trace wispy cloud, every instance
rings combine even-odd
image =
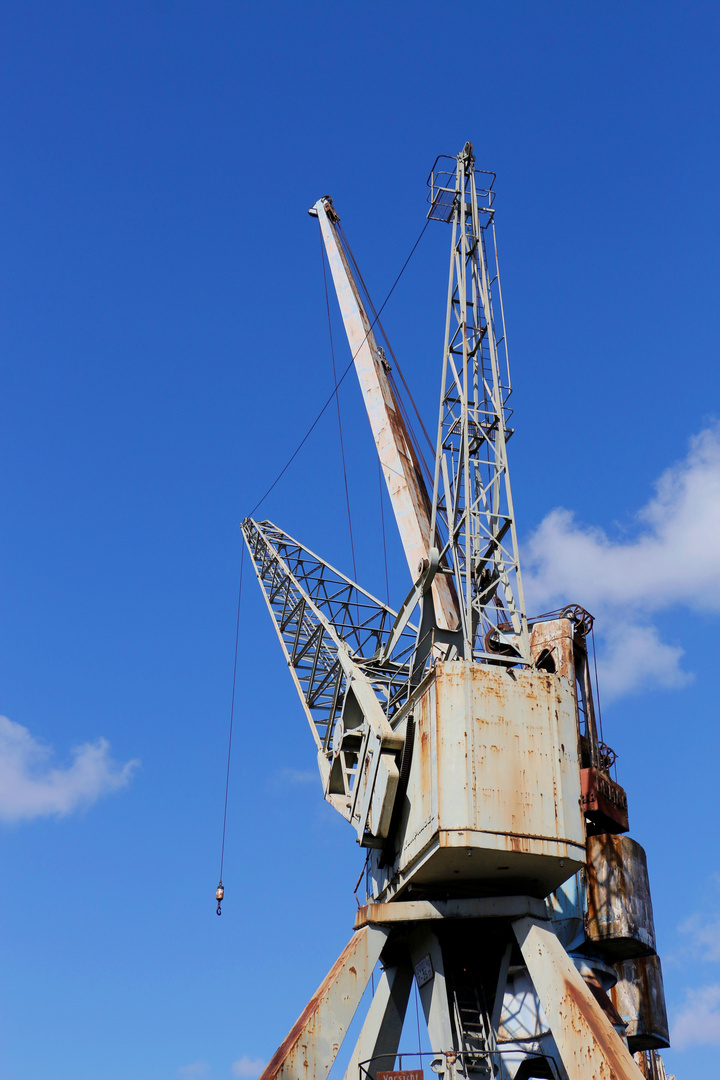
[[[576,601],[598,616],[597,631],[602,634],[603,693],[607,697],[618,697],[648,685],[675,687],[684,686],[691,676],[681,668],[682,648],[675,642],[662,642],[653,617],[673,607],[708,613],[720,613],[720,424],[716,422],[691,440],[686,458],[665,471],[656,482],[654,495],[637,514],[638,533],[630,539],[612,539],[604,529],[579,523],[570,511],[558,508],[549,513],[531,536],[525,548],[525,582],[529,609],[538,612]]]
[[[720,984],[711,984],[695,990],[687,990],[684,1004],[677,1014],[671,1028],[671,1045],[679,1050],[698,1045],[720,1045]]]
[[[282,783],[294,786],[301,786],[312,783],[317,783],[319,778],[318,770],[302,770],[286,767],[278,770],[275,774],[275,779]]]
[[[301,788],[312,784],[320,786],[320,778],[317,769],[302,770],[290,767],[281,767],[270,774],[266,783],[267,789],[274,794],[282,794],[290,788]]]
[[[700,910],[692,914],[679,925],[678,930],[684,941],[684,948],[675,956],[675,960],[688,960],[694,963],[720,963],[720,876],[715,875],[711,883],[711,892]]]
[[[179,1068],[178,1073],[182,1080],[195,1080],[195,1078],[206,1077],[210,1074],[210,1064],[200,1060]]]
[[[244,1055],[233,1063],[232,1068],[233,1075],[244,1080],[257,1080],[257,1079],[265,1067],[266,1063],[262,1058],[250,1058],[248,1055]]]
[[[64,766],[53,766],[53,749],[35,738],[27,728],[0,715],[0,820],[11,822],[52,815],[63,816],[94,802],[102,796],[126,786],[139,763],[136,759],[120,765],[110,757],[108,741],[101,739],[75,747],[72,751],[70,762]]]

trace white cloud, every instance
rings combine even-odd
[[[210,1064],[204,1061],[198,1061],[179,1068],[178,1073],[182,1080],[194,1080],[194,1078],[203,1077],[207,1076],[210,1071]]]
[[[267,1063],[262,1059],[258,1058],[251,1058],[246,1055],[244,1055],[232,1064],[232,1069],[233,1075],[244,1080],[257,1080]]]
[[[109,756],[109,743],[103,738],[73,748],[71,762],[64,767],[52,766],[53,749],[40,742],[22,725],[0,716],[0,819],[9,822],[51,815],[63,816],[94,802],[103,795],[125,786],[139,763],[133,760],[121,766]]]
[[[283,794],[290,788],[303,788],[310,784],[317,785],[321,782],[317,769],[305,770],[289,767],[282,767],[271,773],[266,782],[267,789],[274,794]]]
[[[604,696],[616,697],[648,685],[675,687],[684,685],[690,676],[681,669],[682,649],[675,643],[661,642],[652,616],[674,606],[709,613],[720,613],[720,424],[712,425],[691,440],[687,457],[661,474],[651,500],[638,512],[639,534],[629,539],[612,540],[603,529],[579,524],[571,512],[560,507],[548,514],[526,543],[524,579],[529,611],[549,610],[569,602],[580,603],[598,617],[597,630],[605,646],[601,657]]]
[[[662,642],[655,627],[630,621],[620,622],[617,614],[604,609],[609,623],[601,629],[601,636],[604,647],[598,661],[599,677],[602,697],[607,700],[613,700],[647,685],[668,689],[684,687],[692,680],[692,675],[682,670],[680,664],[684,651],[679,647]]]
[[[720,914],[705,917],[696,914],[692,916],[679,926],[679,931],[688,936],[693,955],[696,959],[708,962],[720,962]]]
[[[707,962],[716,963],[720,962],[720,875],[713,875],[711,892],[701,910],[692,914],[681,923],[678,929],[685,939],[687,945],[681,954],[695,962]]]
[[[696,990],[687,991],[684,1005],[675,1018],[671,1031],[671,1045],[679,1050],[698,1045],[720,1045],[720,984],[712,984]]]
[[[301,770],[293,768],[285,767],[278,770],[275,775],[276,779],[283,783],[295,786],[302,786],[306,784],[318,782],[319,776],[317,770]]]

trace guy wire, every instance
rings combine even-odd
[[[411,250],[377,313],[370,328],[339,379],[336,386],[323,405],[316,417],[290,457],[262,496],[250,511],[248,516],[252,517],[255,512],[267,498],[294,460],[317,425],[351,368],[358,353],[388,302],[393,293],[428,226],[430,219],[427,219]]]
[[[389,607],[389,582],[385,525],[384,506],[384,477],[380,460],[378,457],[378,467],[380,498],[381,524],[382,531],[386,594],[386,602]]]
[[[321,233],[320,235],[321,255],[327,314],[333,374],[335,389],[335,397],[337,409],[339,435],[346,499],[353,572],[353,580],[358,581],[355,555],[348,483],[341,416],[340,401],[337,391],[338,387],[332,329],[325,260],[325,249]]]
[[[218,891],[222,892],[222,880],[224,860],[229,785],[230,765],[233,730],[236,683],[241,602],[245,546],[244,539],[241,554],[241,560],[237,607],[235,644],[230,715],[228,747],[222,834],[220,871]],[[220,903],[222,895],[217,896],[218,902],[217,913],[220,914]]]

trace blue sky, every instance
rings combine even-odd
[[[424,224],[426,176],[435,157],[473,141],[479,166],[497,172],[497,225],[514,386],[513,488],[530,596],[539,607],[561,598],[581,603],[597,614],[605,730],[630,799],[631,834],[647,848],[668,1003],[678,1042],[665,1059],[677,1076],[711,1075],[720,1042],[720,861],[717,838],[720,437],[718,433],[718,6],[708,2],[376,3],[6,2],[0,14],[2,445],[0,788],[3,946],[1,1074],[9,1080],[255,1078],[348,938],[361,859],[350,828],[322,801],[310,738],[255,581],[245,578],[222,919],[214,916],[240,552],[239,523],[275,477],[333,387],[317,226],[305,210],[330,192],[376,304],[383,299]],[[434,421],[438,396],[449,235],[431,223],[383,316],[388,334],[425,416]],[[330,409],[261,511],[347,572],[351,568],[335,413]],[[348,378],[341,392],[359,580],[373,592],[384,593],[377,468],[358,390]],[[396,538],[388,531],[392,603],[404,598],[409,579]],[[337,363],[349,359],[334,307]]]

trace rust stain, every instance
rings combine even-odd
[[[632,1052],[663,1048],[669,1046],[669,1031],[660,961],[656,955],[622,961],[614,964],[619,980],[609,991],[613,1004],[626,1021],[628,1042]]]
[[[632,1066],[632,1060],[628,1061],[624,1056],[629,1054],[605,1017],[597,1015],[594,1010],[588,1010],[582,994],[571,980],[564,979],[566,998],[570,1007],[568,1015],[572,1022],[573,1028],[580,1037],[585,1027],[589,1028],[596,1045],[605,1059],[600,1065],[601,1071],[594,1076],[594,1080],[618,1080],[633,1074],[628,1072],[628,1063]],[[596,1057],[592,1053],[592,1048],[588,1046],[588,1058]]]
[[[301,1044],[299,1041],[308,1028],[314,1030],[318,1009],[329,988],[340,974],[350,956],[361,944],[360,936],[366,936],[367,931],[363,928],[353,937],[334,964],[318,989],[312,997],[260,1076],[257,1080],[273,1080],[284,1066],[298,1056],[302,1061],[304,1068],[308,1068],[308,1044]]]

